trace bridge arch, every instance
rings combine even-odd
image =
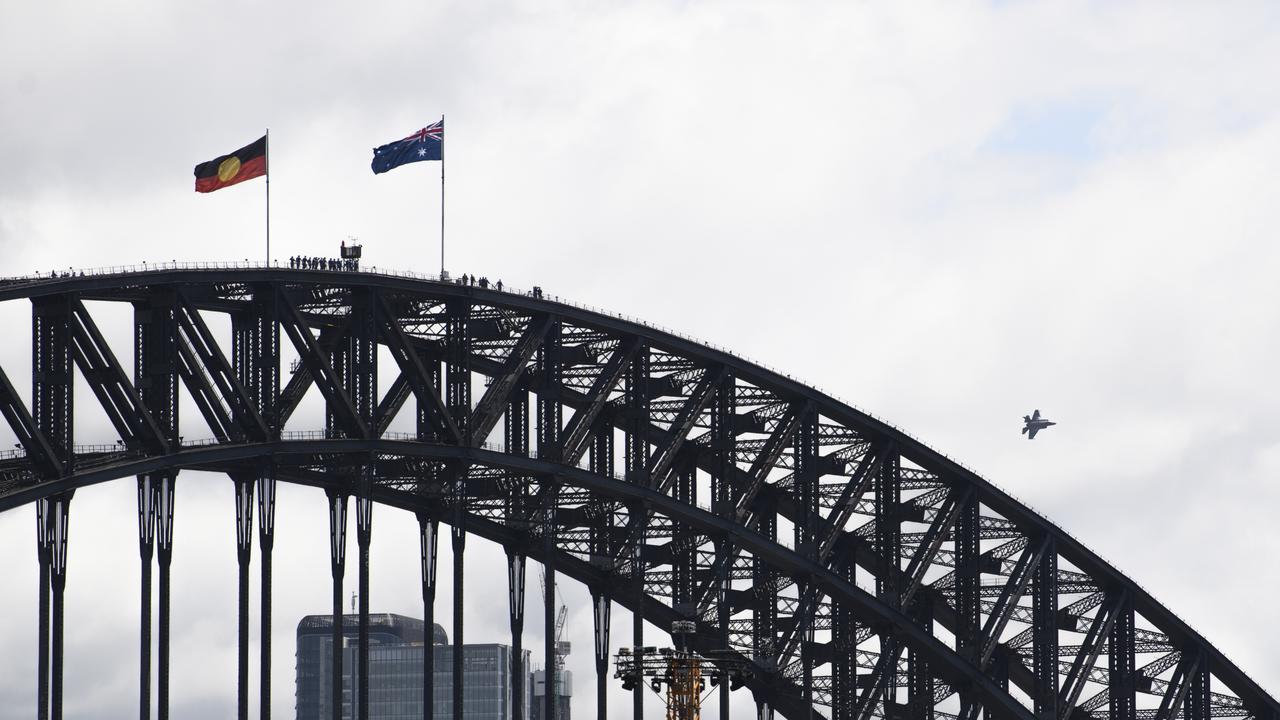
[[[713,348],[629,321],[539,297],[385,274],[241,268],[162,268],[69,278],[13,280],[0,284],[0,301],[27,299],[33,304],[33,381],[29,406],[7,376],[0,379],[0,409],[24,448],[0,463],[0,511],[34,502],[50,530],[39,555],[58,594],[58,511],[77,487],[133,475],[155,487],[185,468],[226,472],[243,492],[273,486],[276,479],[325,487],[336,509],[352,496],[360,515],[376,501],[456,524],[552,565],[667,628],[673,619],[697,619],[699,649],[734,651],[758,667],[750,686],[758,701],[790,717],[950,716],[1069,717],[1277,717],[1277,704],[1223,655],[1135,584],[1065,533],[979,477],[898,430],[812,388]],[[72,436],[72,376],[79,370],[118,433],[119,447],[78,447]],[[123,367],[84,302],[127,302],[134,308],[134,372]],[[179,435],[177,393],[192,396],[212,439],[198,442]],[[324,419],[294,417],[308,392],[323,397]],[[231,316],[230,348],[205,318],[216,312]],[[379,355],[394,379],[378,394]],[[632,579],[648,594],[608,593]],[[410,408],[413,433],[391,430]]]

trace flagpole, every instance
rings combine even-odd
[[[443,280],[445,271],[445,176],[444,153],[444,116],[442,113],[441,120],[441,192],[440,215],[441,219],[440,234],[441,269],[440,276]]]
[[[269,127],[266,131],[265,153],[266,161],[266,262],[268,269],[270,266],[270,212],[269,171]]]

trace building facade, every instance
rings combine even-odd
[[[430,648],[435,664],[433,697],[434,717],[451,717],[453,690],[452,677],[453,649],[443,628],[435,624],[430,645],[425,642],[423,621],[398,615],[370,615],[369,684],[370,717],[380,720],[416,720],[422,717],[423,690],[422,685],[423,652]],[[511,647],[498,644],[471,644],[463,646],[465,720],[508,720],[513,717],[512,678],[513,668]],[[332,616],[306,616],[298,625],[296,667],[296,716],[298,720],[331,720],[332,692],[331,651]],[[357,705],[358,615],[343,615],[342,718],[354,718]],[[515,666],[514,672],[528,672],[529,653],[525,651],[523,661]],[[526,682],[525,707],[529,707],[529,690]]]
[[[573,673],[567,670],[562,670],[557,674],[555,685],[557,705],[557,717],[550,720],[571,720],[571,704]],[[527,717],[531,720],[544,720],[546,683],[544,670],[536,670],[530,674],[530,684],[532,689],[531,710]]]

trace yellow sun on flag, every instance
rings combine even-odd
[[[235,177],[239,172],[241,168],[241,163],[237,156],[231,156],[226,159],[219,165],[217,173],[220,181],[226,182]]]

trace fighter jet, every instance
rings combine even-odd
[[[1057,423],[1041,418],[1040,412],[1037,408],[1031,416],[1024,416],[1025,425],[1022,429],[1022,434],[1028,435],[1028,439],[1035,439],[1037,432],[1051,426]]]

